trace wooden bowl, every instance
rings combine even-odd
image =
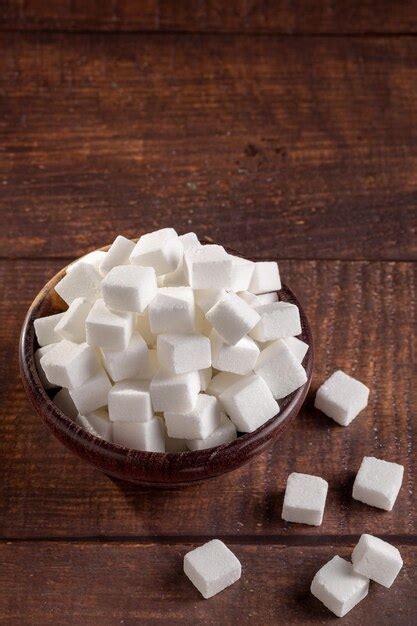
[[[55,404],[40,382],[34,359],[34,353],[38,346],[34,330],[34,320],[63,310],[67,307],[53,289],[65,273],[65,267],[53,277],[38,294],[28,310],[21,332],[19,351],[20,370],[26,392],[35,409],[56,437],[71,450],[102,471],[116,478],[140,484],[164,487],[174,487],[213,477],[240,467],[259,454],[280,437],[289,424],[297,415],[304,401],[311,382],[314,357],[313,338],[307,318],[294,293],[285,284],[279,292],[280,300],[294,303],[299,307],[302,327],[301,339],[310,346],[303,363],[306,370],[308,380],[303,386],[279,402],[280,413],[252,433],[242,434],[233,442],[210,449],[177,453],[158,453],[134,450],[105,441],[90,434],[62,412]]]

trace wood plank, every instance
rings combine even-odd
[[[417,259],[416,214],[417,154],[417,41],[412,38],[275,38],[236,36],[184,36],[5,34],[0,37],[0,128],[3,137],[0,164],[0,211],[5,225],[0,234],[2,257],[69,257],[111,241],[120,232],[132,237],[172,223],[180,230],[198,229],[200,234],[238,248],[244,241],[248,254],[266,258],[274,254],[284,258]]]
[[[173,2],[158,0],[102,0],[98,3],[93,0],[74,1],[60,0],[3,0],[0,11],[2,29],[44,29],[124,31],[128,30],[145,31],[225,32],[296,33],[395,33],[400,32],[415,33],[417,17],[415,3],[397,0],[394,9],[388,0],[380,0],[376,3],[371,0],[354,1],[347,3],[342,0],[305,0],[295,3],[288,0],[273,2],[266,0],[231,0],[224,2],[217,0],[204,0],[197,3],[192,0],[177,0]]]
[[[3,261],[0,265],[3,306],[0,319],[0,343],[3,349],[0,365],[0,461],[3,477],[0,499],[0,537],[188,536],[262,536],[289,541],[308,536],[318,541],[324,537],[356,536],[365,531],[388,536],[407,536],[416,532],[413,510],[416,488],[414,447],[416,424],[412,408],[417,404],[417,390],[413,381],[416,344],[416,263],[285,261],[281,263],[282,276],[301,298],[315,334],[316,364],[311,396],[294,425],[274,447],[240,470],[197,486],[173,491],[153,490],[115,483],[68,452],[49,433],[29,406],[18,377],[16,358],[18,330],[26,308],[38,289],[59,267],[59,261],[20,261]],[[346,369],[371,387],[370,406],[347,428],[342,428],[312,408],[312,395],[319,384],[336,368]],[[405,464],[404,483],[393,512],[387,513],[354,501],[350,496],[353,478],[364,455],[372,455]],[[321,475],[329,481],[330,489],[324,523],[319,529],[287,524],[280,519],[283,491],[287,475],[294,470]]]

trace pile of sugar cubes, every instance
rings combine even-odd
[[[279,401],[303,385],[308,380],[302,362],[309,346],[296,337],[302,331],[298,306],[279,300],[277,292],[282,287],[276,262],[254,262],[229,254],[219,245],[202,245],[194,232],[179,236],[171,227],[141,236],[137,243],[122,236],[117,237],[107,252],[97,250],[72,263],[54,289],[68,306],[67,311],[35,320],[35,330],[39,346],[35,358],[40,378],[46,388],[62,387],[53,399],[58,406],[91,434],[126,447],[154,452],[176,452],[202,450],[233,441],[239,433],[252,432],[279,413]]]

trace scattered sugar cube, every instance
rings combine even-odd
[[[149,386],[149,382],[134,380],[125,380],[115,384],[108,393],[108,408],[110,421],[139,422],[145,422],[153,419],[153,414]]]
[[[242,379],[243,376],[229,372],[220,372],[212,378],[208,387],[206,391],[207,394],[219,397],[221,393],[236,382]]]
[[[156,349],[150,349],[148,352],[148,365],[144,373],[141,372],[140,379],[143,380],[152,380],[156,374],[160,367],[158,362],[157,353]]]
[[[55,290],[62,299],[69,305],[78,297],[82,297],[92,302],[100,297],[101,289],[101,283],[102,277],[99,271],[93,266],[84,262],[79,262],[55,286]]]
[[[288,347],[301,364],[309,348],[308,344],[301,340],[296,337],[288,337],[281,340],[288,346]]]
[[[87,343],[92,346],[99,347],[110,350],[124,350],[128,347],[133,331],[135,321],[134,314],[130,312],[113,311],[106,307],[105,303],[102,299],[98,299],[94,304],[87,317],[86,322],[86,333]]]
[[[199,370],[207,368],[211,366],[211,346],[209,338],[199,334],[160,334],[157,339],[157,354],[160,364],[169,372],[173,374],[180,374]]]
[[[130,265],[121,265],[111,269],[102,282],[102,291],[103,299],[107,307],[120,311],[130,311],[139,313],[143,313],[150,303],[155,297],[157,293],[157,285],[155,272],[153,268],[149,267],[142,267]]]
[[[320,477],[306,474],[293,472],[288,476],[282,512],[282,519],[287,521],[318,526],[322,523],[325,505],[328,489],[328,483]]]
[[[77,409],[80,414],[86,414],[96,410],[107,405],[108,398],[108,394],[111,388],[111,383],[104,369],[100,369],[98,372],[88,379],[81,385],[75,388],[69,390],[70,395]]]
[[[255,310],[260,316],[260,320],[250,334],[253,339],[263,342],[297,335],[302,332],[300,317],[298,307],[293,304],[285,302],[274,302],[276,303],[261,305],[257,306]]]
[[[262,294],[266,292],[277,291],[281,289],[281,281],[278,266],[276,262],[256,262],[254,267],[252,276],[248,291],[257,294]]]
[[[166,228],[154,232],[142,235],[135,247],[130,256],[130,261],[133,265],[153,267],[157,275],[162,275],[173,271],[177,268],[183,253],[183,247],[174,228]]]
[[[222,413],[219,426],[207,437],[203,439],[201,438],[190,439],[186,441],[187,446],[190,451],[193,451],[206,449],[229,443],[233,441],[237,438],[237,434],[236,427],[228,417]]]
[[[260,376],[254,375],[250,375],[243,378],[226,389],[219,397],[220,402],[239,432],[252,432],[261,426],[279,413],[279,408],[278,403],[274,399],[266,383]]]
[[[150,304],[148,310],[149,320],[151,332],[155,334],[166,333],[189,333],[194,331],[194,325],[195,311],[193,291],[190,287],[171,287],[158,289],[157,294]]]
[[[258,347],[250,337],[246,336],[242,337],[235,345],[229,345],[225,343],[215,330],[210,333],[210,338],[212,349],[212,365],[217,369],[243,375],[250,373],[253,369],[258,358],[260,351]]]
[[[35,351],[34,356],[35,363],[39,378],[44,389],[50,389],[58,386],[49,382],[41,364],[41,360],[44,355],[56,345],[54,344],[50,344],[42,347]]]
[[[91,266],[99,272],[100,265],[106,255],[106,252],[101,250],[93,250],[70,264],[66,269],[66,273],[70,273],[75,267],[81,263],[83,263]]]
[[[85,382],[99,370],[99,362],[95,350],[86,343],[78,344],[65,340],[58,342],[40,359],[40,364],[49,382],[53,384],[71,389],[78,387]]]
[[[200,377],[198,372],[193,372],[177,375],[172,375],[160,368],[153,378],[150,385],[151,400],[155,411],[168,411],[182,413],[186,413],[192,410],[195,406],[200,389]]]
[[[206,391],[208,386],[209,385],[212,378],[212,370],[211,366],[206,368],[199,370],[201,389],[201,391]]]
[[[342,371],[338,370],[331,375],[321,386],[316,393],[315,403],[315,407],[320,410],[339,424],[345,426],[349,425],[358,414],[367,406],[369,394],[369,389],[362,383],[346,374]]]
[[[194,291],[194,296],[196,305],[206,314],[216,303],[227,295],[226,289],[199,289]]]
[[[254,367],[255,372],[265,380],[273,395],[277,399],[283,398],[303,385],[307,380],[307,376],[304,369],[293,353],[282,340],[277,340],[261,351]]]
[[[369,585],[369,579],[359,574],[355,573],[351,564],[347,561],[336,555],[318,571],[314,577],[311,586],[311,593],[317,598],[331,611],[339,617],[343,617],[357,604],[367,596]]]
[[[223,247],[218,245],[205,245],[200,247],[194,247],[185,251],[184,257],[187,274],[190,286],[194,289],[216,289],[223,288],[230,291],[232,285],[232,269],[233,261],[231,256],[227,254]]]
[[[86,341],[86,336],[85,325],[86,319],[92,307],[92,303],[84,298],[76,298],[71,303],[66,311],[62,315],[55,327],[55,333],[61,338],[67,339],[76,343],[81,343]]]
[[[355,547],[352,554],[352,562],[354,571],[388,588],[391,587],[403,565],[403,561],[399,551],[396,547],[374,536],[367,534],[362,534],[358,543]]]
[[[139,379],[147,375],[149,364],[149,351],[145,341],[139,333],[134,332],[126,349],[124,350],[102,350],[103,362],[105,369],[113,381],[116,382],[131,378],[135,378]]]
[[[99,266],[100,271],[102,274],[106,274],[115,267],[129,264],[129,257],[135,247],[135,243],[132,241],[120,235],[116,237],[116,238],[105,255]]]
[[[156,343],[156,335],[153,334],[150,328],[148,313],[147,310],[144,314],[136,316],[136,322],[135,326],[136,330],[143,338],[149,347],[153,347]]]
[[[113,422],[113,439],[114,443],[130,448],[144,451],[155,452],[165,452],[165,443],[163,430],[159,419],[156,417],[146,422],[123,422],[121,421]]]
[[[402,484],[404,469],[402,465],[395,463],[386,461],[372,457],[365,457],[364,457],[354,482],[352,495],[354,499],[358,500],[366,504],[386,510],[391,511],[394,505]]]
[[[213,305],[214,306],[206,313],[206,319],[211,323],[213,327],[226,343],[233,345],[237,343],[245,335],[254,328],[261,318],[259,314],[247,303],[234,293],[229,293]]]
[[[205,599],[211,598],[238,580],[241,576],[241,565],[238,559],[222,541],[215,539],[187,553],[184,558],[184,572]]]
[[[40,347],[45,347],[45,346],[59,342],[62,338],[55,330],[56,326],[63,317],[64,313],[59,313],[48,316],[41,318],[36,319],[34,322],[34,328],[37,340]]]
[[[232,275],[231,290],[234,292],[246,291],[249,287],[252,277],[255,265],[255,263],[249,260],[239,257],[232,255],[230,255],[232,259]]]
[[[169,437],[187,439],[203,439],[211,435],[216,428],[220,425],[220,420],[221,414],[217,399],[215,397],[204,394],[199,394],[194,408],[189,412],[182,414],[168,411],[164,412],[165,423]]]
[[[78,411],[71,397],[68,389],[62,387],[56,394],[53,399],[54,404],[67,416],[73,419],[77,418]]]
[[[109,419],[108,413],[105,408],[102,408],[85,415],[78,414],[75,422],[93,435],[112,443],[113,435],[113,426]]]
[[[279,298],[277,292],[270,292],[268,293],[260,294],[256,296],[258,300],[258,304],[260,305],[271,304],[279,301]]]

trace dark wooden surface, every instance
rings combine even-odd
[[[337,620],[308,593],[313,573],[335,553],[348,557],[361,532],[371,532],[399,546],[406,565],[390,591],[373,584],[368,598],[343,620],[349,624],[414,624],[417,620],[416,598],[415,457],[416,358],[417,98],[417,39],[399,34],[415,31],[415,3],[348,3],[325,2],[275,5],[267,2],[200,3],[192,13],[187,2],[127,2],[80,3],[2,2],[3,31],[0,35],[0,340],[0,624],[194,624],[317,624]],[[169,224],[262,258],[277,258],[286,281],[298,293],[310,318],[316,341],[316,369],[310,396],[296,423],[276,446],[239,471],[195,487],[171,491],[141,489],[111,481],[70,454],[47,431],[27,403],[17,370],[17,342],[25,311],[40,287],[69,259],[112,240],[116,232],[132,236]],[[181,573],[182,556],[188,549],[212,537],[223,538],[243,561],[243,580],[211,601],[204,601]],[[338,366],[371,386],[370,406],[347,428],[338,427],[311,407],[316,387]],[[350,499],[353,477],[365,453],[405,464],[405,479],[393,512],[382,512]],[[316,528],[283,523],[280,514],[286,477],[293,470],[319,474],[331,483],[323,526]],[[48,30],[182,30],[191,34],[38,32],[39,27]],[[289,37],[249,35],[255,31],[312,33],[316,36]],[[382,32],[390,36],[340,37],[340,33]],[[197,34],[209,30],[234,32],[230,34]]]

